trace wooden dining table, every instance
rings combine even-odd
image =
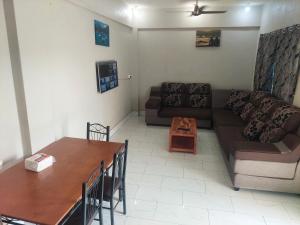
[[[82,191],[82,183],[86,181],[93,170],[97,168],[103,159],[105,163],[105,168],[111,166],[113,159],[113,155],[123,149],[126,146],[122,143],[107,142],[65,137],[57,141],[42,149],[39,153],[44,153],[54,156],[56,162],[50,167],[38,173],[26,170],[24,166],[24,160],[12,167],[0,173],[0,215],[5,218],[10,218],[42,225],[55,225],[60,224],[72,209],[81,201]]]

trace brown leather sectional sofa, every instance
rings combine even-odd
[[[300,114],[299,109],[265,94],[256,92],[250,92],[248,99],[244,99],[243,107],[239,110],[230,109],[226,108],[225,104],[231,92],[230,90],[215,90],[213,93],[213,119],[216,132],[223,151],[222,152],[235,189],[243,188],[294,193],[300,193],[300,167],[299,163],[300,157],[300,131],[299,127],[300,121]],[[253,117],[260,117],[258,121],[263,121],[261,126],[254,123],[254,129],[249,122],[258,120]],[[244,116],[247,104],[253,107],[249,112],[248,118]],[[255,126],[262,127],[260,130]],[[250,137],[246,136],[248,131]],[[252,137],[253,133],[256,137]]]
[[[179,116],[196,118],[198,127],[205,128],[212,128],[211,89],[210,84],[198,83],[172,83],[164,82],[161,86],[157,87],[152,87],[150,92],[150,96],[148,100],[145,105],[145,121],[147,125],[170,125],[173,117]]]
[[[146,116],[145,118],[147,125],[169,125],[173,116],[178,116],[193,117],[197,118],[198,127],[211,128],[213,124],[221,146],[224,159],[231,177],[232,183],[235,190],[242,188],[273,191],[295,193],[300,193],[300,113],[299,109],[262,92],[222,90],[213,90],[212,92],[209,84],[195,84],[163,83],[161,87],[152,87],[149,99],[146,104]],[[195,96],[190,98],[190,94]]]

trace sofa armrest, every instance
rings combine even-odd
[[[160,97],[161,95],[161,87],[159,86],[155,86],[151,87],[150,93],[150,97]]]
[[[160,109],[161,105],[161,98],[159,97],[150,97],[146,103],[145,106],[146,109]]]
[[[284,158],[285,158],[283,154],[281,154],[281,153],[275,145],[267,143],[254,142],[250,142],[244,141],[246,142],[235,142],[233,145],[233,155],[235,159],[240,160],[244,160],[263,161],[280,162],[285,161]]]

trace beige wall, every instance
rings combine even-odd
[[[95,121],[104,123],[113,127],[131,111],[131,81],[125,80],[128,74],[133,72],[133,61],[130,57],[134,44],[134,36],[131,28],[101,17],[95,13],[66,1],[60,1],[46,0],[42,1],[32,0],[15,0],[16,19],[22,66],[30,132],[33,152],[64,136],[85,137],[86,121]],[[103,94],[96,93],[95,61],[114,59],[118,61],[119,76],[120,80],[119,87]],[[95,18],[110,24],[111,47],[95,46],[93,23]]]
[[[300,23],[300,1],[298,0],[271,0],[270,2],[265,5],[263,12],[261,26],[261,33],[271,32],[271,31],[289,26]],[[294,100],[294,104],[299,107],[300,107],[300,81],[298,81],[298,85],[295,96]]]
[[[132,11],[132,7],[131,7],[122,0],[64,0],[80,6],[104,16],[125,25],[132,26],[133,24]]]
[[[14,84],[12,73],[8,42],[5,21],[3,5],[3,0],[0,0],[0,53],[0,141],[0,161],[3,160],[4,162],[20,158],[23,154],[22,144],[16,102]]]
[[[222,88],[229,89],[233,88],[242,89],[251,89],[253,81],[253,69],[255,61],[258,33],[259,29],[244,29],[237,28],[233,29],[222,29],[221,48],[195,48],[195,38],[196,32],[194,29],[188,30],[181,29],[151,30],[143,30],[139,31],[138,41],[139,47],[139,63],[140,85],[140,104],[142,110],[147,97],[148,99],[150,87],[155,85],[159,85],[164,81],[204,82],[210,83],[213,88]]]

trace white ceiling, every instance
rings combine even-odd
[[[160,9],[181,8],[193,7],[194,3],[195,4],[196,0],[122,0],[131,6],[133,7],[146,8]],[[264,4],[262,3],[269,1],[267,0],[203,0],[199,0],[199,5],[217,6],[238,5],[251,5]]]

